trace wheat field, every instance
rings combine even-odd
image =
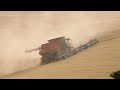
[[[106,33],[97,39],[100,41],[93,47],[88,49],[62,61],[51,63],[46,65],[40,66],[27,70],[23,71],[10,75],[2,77],[2,78],[15,79],[15,78],[20,79],[56,79],[111,79],[110,74],[111,73],[114,71],[120,70],[120,30],[116,30],[111,32]]]

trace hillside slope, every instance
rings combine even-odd
[[[110,32],[106,34],[99,38],[99,43],[98,43],[93,47],[88,49],[73,56],[63,61],[61,61],[53,63],[46,65],[40,66],[27,70],[10,75],[2,77],[1,78],[19,78],[17,79],[23,78],[27,79],[28,78],[48,78],[46,79],[55,78],[70,78],[75,79],[73,78],[84,79],[107,79],[112,78],[109,76],[111,72],[118,70],[120,70],[120,34],[120,30],[117,30],[113,32]]]

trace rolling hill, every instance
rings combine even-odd
[[[66,79],[111,79],[110,74],[111,73],[114,71],[120,70],[120,30],[113,30],[115,31],[108,32],[103,35],[97,39],[100,41],[93,47],[92,47],[86,50],[68,58],[67,59],[62,61],[56,62],[41,66],[38,66],[34,68],[23,71],[2,77],[0,78],[13,79],[43,79],[55,79],[59,78]]]

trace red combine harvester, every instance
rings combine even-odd
[[[73,55],[79,53],[77,52],[81,52],[85,49],[88,49],[89,48],[98,42],[98,41],[97,39],[89,40],[91,41],[83,45],[79,45],[79,46],[75,48],[71,47],[71,40],[72,39],[63,37],[59,37],[57,38],[56,38],[48,40],[48,43],[42,44],[41,47],[36,48],[31,50],[27,50],[24,52],[28,53],[34,51],[39,50],[39,55],[42,55],[41,61],[42,59],[42,65],[50,63],[56,61],[62,60]]]
[[[30,52],[34,51],[39,50],[39,55],[42,55],[41,61],[42,59],[42,66],[44,64],[48,64],[48,63],[60,60],[61,59],[60,55],[61,56],[67,52],[70,52],[72,50],[71,43],[70,44],[71,39],[69,38],[61,37],[57,37],[59,38],[56,38],[48,40],[48,43],[40,45],[42,46],[31,50],[27,50],[24,52]]]

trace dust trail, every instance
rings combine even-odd
[[[47,40],[56,37],[62,36],[69,37],[72,39],[72,43],[74,47],[87,42],[91,39],[95,38],[101,35],[103,34],[101,33],[107,32],[111,30],[118,29],[120,28],[120,12],[103,12],[105,11],[99,12],[71,12],[49,12],[45,11],[41,12],[34,12],[30,11],[32,12],[0,12],[0,75],[8,74],[23,70],[29,68],[33,67],[40,64],[40,57],[38,53],[38,51],[28,54],[24,54],[25,49],[30,49],[35,48],[41,45],[42,44],[47,42]]]

